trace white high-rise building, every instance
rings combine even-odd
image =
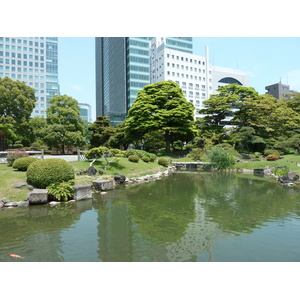
[[[250,80],[244,71],[219,67],[210,65],[209,58],[208,47],[205,48],[205,56],[201,56],[190,53],[180,51],[171,49],[167,46],[163,38],[153,38],[151,42],[150,59],[150,82],[154,83],[162,81],[171,80],[179,84],[188,101],[192,102],[195,107],[195,120],[202,116],[197,111],[200,109],[204,108],[203,101],[208,99],[211,94],[217,93],[218,87],[231,83],[237,83],[244,86],[248,86]]]

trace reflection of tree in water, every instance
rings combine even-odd
[[[219,228],[237,234],[242,232],[247,233],[253,232],[253,228],[256,228],[273,219],[280,219],[285,218],[297,207],[297,196],[288,196],[288,188],[271,182],[265,179],[252,176],[243,177],[228,173],[226,174],[212,174],[200,175],[202,178],[202,183],[199,187],[199,191],[197,199],[206,210],[206,217],[219,224]]]
[[[8,255],[12,253],[24,256],[26,261],[38,261],[42,262],[53,261],[64,261],[62,249],[62,241],[60,235],[61,231],[71,227],[76,222],[80,219],[80,214],[88,208],[83,208],[81,202],[71,206],[62,204],[56,207],[51,207],[47,205],[40,205],[21,208],[10,209],[6,211],[1,211],[0,220],[1,235],[0,242],[0,259],[6,261],[13,261],[16,260]]]
[[[162,242],[175,242],[184,235],[189,223],[195,218],[195,208],[192,194],[195,190],[194,182],[185,177],[180,180],[177,185],[176,178],[172,179],[170,178],[144,184],[140,187],[133,186],[128,188],[128,204],[131,218],[134,223],[138,224],[138,229],[146,236],[150,238],[154,238]],[[142,187],[142,193],[138,190]]]

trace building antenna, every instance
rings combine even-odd
[[[280,79],[279,83],[281,84],[281,76]]]

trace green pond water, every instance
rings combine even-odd
[[[173,174],[158,181],[128,186],[120,186],[104,195],[95,194],[93,199],[51,207],[47,205],[0,210],[0,262],[132,262],[209,262],[295,262],[300,260],[300,189],[277,185],[269,179],[246,175],[201,173],[195,172],[183,172]],[[17,254],[24,258],[11,257],[10,254]]]

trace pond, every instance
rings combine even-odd
[[[103,195],[95,194],[93,199],[50,207],[49,205],[14,208],[0,211],[0,261],[9,262],[157,262],[300,262],[300,189],[278,185],[269,179],[247,175],[188,172],[178,172],[158,181],[119,187]],[[23,258],[13,257],[9,254],[16,254]]]

